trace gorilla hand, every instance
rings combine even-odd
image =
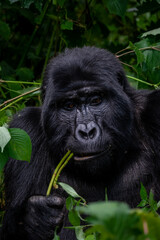
[[[31,196],[28,201],[27,205],[26,214],[24,220],[25,224],[25,228],[27,232],[29,234],[28,238],[33,240],[43,239],[53,239],[54,233],[54,231],[57,226],[60,227],[63,225],[63,222],[65,210],[65,200],[58,195],[52,195],[50,196]]]

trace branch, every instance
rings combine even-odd
[[[152,49],[153,50],[160,51],[160,46],[152,46],[150,47],[141,48],[139,49],[140,51]],[[119,53],[125,50],[128,50],[126,49],[128,48],[124,49],[120,51],[115,54],[116,57],[119,58],[125,55],[132,53],[136,52],[133,50],[126,52],[120,55],[117,55],[117,53]]]
[[[33,90],[27,92],[13,98],[6,101],[2,104],[1,103],[0,108],[7,104],[16,100],[23,97],[24,96],[28,95],[29,94],[37,91],[41,89],[39,88],[41,87],[37,88]]]
[[[36,85],[40,85],[41,83],[34,82],[30,82],[18,81],[12,81],[0,79],[0,83],[7,83],[20,84],[27,84]]]

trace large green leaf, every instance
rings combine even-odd
[[[68,217],[70,222],[73,226],[79,226],[80,224],[80,219],[78,213],[75,209],[71,209],[73,210],[69,211]]]
[[[7,146],[8,152],[10,157],[17,160],[30,161],[31,157],[32,146],[31,141],[29,136],[24,130],[16,128],[10,128],[9,130],[11,137],[11,139]]]
[[[112,13],[118,15],[122,17],[124,17],[125,13],[127,8],[128,0],[118,1],[120,0],[103,0],[110,13]]]
[[[10,29],[8,24],[2,21],[0,21],[0,37],[1,37],[5,40],[9,40],[9,39],[11,35]]]
[[[18,76],[19,80],[24,81],[28,82],[26,81],[32,81],[34,77],[33,71],[28,68],[24,67],[22,68],[20,68],[16,70],[16,75]]]
[[[160,34],[160,28],[155,29],[144,33],[143,33],[141,37],[142,37],[142,38],[147,36],[150,35],[156,35]]]
[[[3,152],[3,151],[8,142],[10,141],[11,137],[11,136],[7,128],[5,127],[0,127],[0,145],[1,151],[0,152],[4,153]]]

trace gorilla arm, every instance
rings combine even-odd
[[[33,146],[32,158],[30,163],[10,159],[6,165],[5,171],[6,200],[7,210],[4,218],[2,232],[2,239],[8,240],[13,238],[18,239],[49,239],[53,237],[55,227],[61,225],[63,221],[64,211],[64,199],[57,195],[46,197],[46,189],[47,189],[50,176],[49,171],[51,171],[48,153],[44,138],[40,124],[40,108],[27,108],[16,115],[10,126],[11,127],[24,129],[30,135]],[[35,234],[34,228],[37,229]]]

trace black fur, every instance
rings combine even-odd
[[[160,91],[134,90],[128,83],[119,61],[110,53],[105,50],[89,47],[68,50],[51,60],[47,67],[42,87],[43,103],[42,107],[36,108],[31,107],[25,109],[16,115],[10,126],[25,129],[31,137],[33,147],[31,163],[27,163],[10,159],[5,168],[6,210],[3,224],[2,239],[46,240],[53,239],[54,226],[59,226],[60,236],[63,240],[75,240],[74,231],[65,229],[61,226],[69,225],[64,203],[66,195],[61,189],[53,190],[50,197],[45,197],[48,185],[54,170],[58,162],[68,149],[72,150],[76,156],[93,155],[101,152],[101,157],[92,157],[88,160],[71,160],[61,174],[60,181],[67,183],[89,202],[93,201],[104,200],[106,186],[108,193],[108,198],[112,200],[125,201],[132,207],[136,207],[140,200],[140,181],[144,184],[148,191],[152,188],[155,195],[155,199],[159,200],[160,192],[160,104]],[[68,99],[76,105],[69,111],[67,103]],[[102,101],[97,104],[93,104],[96,96]],[[93,137],[90,133],[94,132]]]

